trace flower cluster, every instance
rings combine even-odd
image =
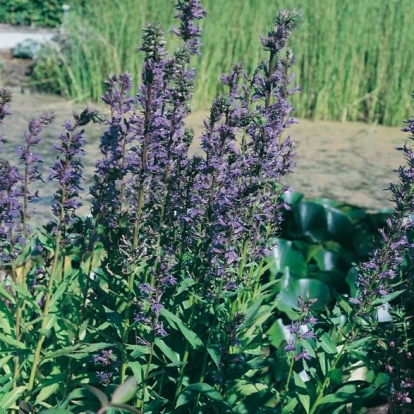
[[[359,290],[357,297],[349,300],[355,305],[356,321],[370,321],[369,325],[364,324],[358,324],[358,329],[370,333],[375,325],[378,331],[383,331],[385,339],[381,341],[383,357],[386,361],[386,370],[391,377],[393,389],[389,402],[390,406],[401,412],[412,412],[414,397],[414,380],[412,366],[412,354],[414,350],[411,338],[412,330],[409,326],[409,319],[413,317],[412,298],[406,299],[412,290],[414,279],[412,275],[414,251],[414,244],[410,242],[409,233],[413,230],[414,196],[414,150],[406,144],[396,149],[404,153],[406,164],[398,169],[399,183],[390,185],[389,189],[395,206],[394,211],[386,223],[386,227],[380,230],[382,246],[374,251],[371,260],[359,265],[359,276],[357,282]],[[402,293],[406,289],[403,296],[393,301],[390,310],[392,318],[392,326],[379,327],[376,315],[378,306],[388,298],[392,299]],[[408,125],[401,130],[411,133],[410,139],[414,141],[414,118],[406,121]]]
[[[59,142],[55,146],[60,156],[57,157],[55,163],[50,169],[49,176],[49,180],[56,180],[58,183],[58,189],[54,196],[52,207],[53,214],[57,217],[59,226],[69,224],[75,211],[81,204],[78,193],[81,188],[80,184],[83,177],[83,167],[80,160],[84,152],[83,147],[86,143],[83,137],[84,131],[80,128],[86,125],[90,122],[99,122],[100,118],[97,110],[85,109],[81,114],[73,113],[75,123],[67,121],[63,125],[65,132],[60,133],[58,138]]]
[[[305,342],[310,339],[317,339],[315,332],[313,330],[313,326],[317,324],[318,320],[313,315],[311,310],[312,306],[318,299],[314,299],[304,298],[299,295],[298,304],[298,319],[292,322],[289,328],[290,335],[287,346],[283,349],[288,352],[294,355],[294,360],[297,361],[304,359],[309,360],[313,358],[309,353],[309,348],[304,346]]]
[[[278,36],[279,42],[269,42],[266,47],[269,52],[269,61],[261,64],[250,78],[241,64],[237,64],[228,75],[222,75],[222,81],[228,89],[228,94],[215,99],[211,107],[209,119],[204,122],[205,131],[201,138],[205,158],[195,158],[190,166],[191,188],[190,205],[182,219],[185,223],[186,239],[198,241],[199,255],[211,281],[210,291],[221,290],[222,286],[232,283],[239,286],[244,280],[244,264],[259,260],[270,250],[269,240],[278,234],[282,211],[285,205],[280,196],[287,190],[280,183],[282,176],[292,171],[295,145],[290,136],[283,136],[283,132],[295,121],[291,116],[292,107],[287,98],[297,89],[288,87],[293,79],[287,73],[295,60],[289,51],[284,59],[280,55],[281,45],[286,43],[293,27],[300,23],[301,17],[296,11],[278,14],[274,36]]]
[[[31,119],[28,126],[28,131],[25,131],[23,137],[23,145],[17,148],[18,160],[23,169],[22,175],[16,166],[11,166],[9,162],[4,159],[0,159],[1,166],[0,169],[0,189],[2,197],[0,203],[0,238],[2,250],[0,262],[9,262],[14,260],[20,252],[26,238],[30,233],[28,226],[28,222],[33,214],[29,209],[29,204],[39,197],[37,192],[32,193],[30,187],[35,182],[43,180],[39,171],[39,165],[41,162],[41,158],[32,152],[33,148],[41,142],[41,133],[44,127],[53,122],[54,116],[49,113],[44,113],[38,118]],[[0,123],[8,113],[7,106],[11,98],[10,94],[3,90],[0,93]],[[4,138],[0,136],[0,145],[6,142]]]
[[[406,145],[396,148],[404,153],[406,164],[397,170],[400,182],[389,187],[395,207],[393,213],[386,223],[386,227],[380,230],[383,246],[375,251],[370,261],[360,265],[360,275],[358,279],[358,286],[360,290],[358,298],[352,299],[354,303],[364,308],[379,296],[390,294],[401,279],[401,272],[407,259],[413,256],[414,246],[408,239],[407,234],[414,226],[412,215],[414,211],[414,150]],[[402,129],[405,132],[411,132],[410,139],[414,140],[414,118],[405,122],[409,125]]]
[[[11,114],[8,110],[12,97],[11,92],[5,89],[0,89],[0,124],[2,124],[5,117]],[[0,134],[0,151],[1,153],[2,146],[6,141],[4,136]]]

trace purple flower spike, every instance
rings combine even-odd
[[[28,223],[33,214],[29,209],[29,204],[38,197],[37,192],[31,192],[30,185],[35,182],[41,180],[41,176],[39,171],[40,157],[33,152],[33,148],[41,142],[41,133],[43,128],[52,122],[54,118],[52,114],[44,113],[38,118],[33,118],[29,123],[28,130],[24,134],[24,138],[23,145],[17,149],[18,160],[22,166],[24,174],[20,174],[15,166],[11,166],[7,160],[0,159],[0,191],[2,197],[0,203],[0,238],[1,260],[6,262],[14,260],[20,252],[26,238],[30,234]],[[8,113],[6,109],[11,96],[3,90],[0,90],[0,123]],[[4,143],[4,139],[0,138],[0,144]]]
[[[73,114],[75,122],[73,123],[66,121],[63,126],[65,131],[59,134],[59,142],[54,146],[60,154],[56,159],[55,163],[50,169],[49,176],[49,180],[56,180],[59,186],[57,191],[54,196],[52,207],[53,214],[57,217],[59,225],[65,225],[69,224],[74,215],[75,211],[81,204],[78,193],[81,189],[80,183],[82,179],[83,167],[81,160],[84,152],[83,147],[86,143],[83,137],[84,131],[80,128],[91,121],[100,123],[101,119],[97,110],[85,109],[80,115],[76,113]]]
[[[199,54],[200,52],[201,42],[198,40],[201,36],[201,29],[193,23],[195,22],[193,21],[203,19],[207,14],[198,0],[188,0],[184,1],[180,1],[176,4],[177,14],[174,16],[182,21],[179,29],[172,28],[172,31],[185,42],[184,46],[189,48],[191,54]]]
[[[11,114],[8,110],[8,108],[12,98],[12,95],[10,91],[6,89],[0,89],[0,124],[2,124],[5,117]],[[6,141],[3,135],[0,134],[0,153],[2,150],[2,146]]]

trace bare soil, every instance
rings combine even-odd
[[[403,143],[408,137],[397,128],[359,123],[344,123],[321,121],[299,120],[298,124],[291,127],[289,132],[298,143],[296,171],[285,179],[294,190],[304,193],[307,198],[325,197],[374,210],[393,206],[389,200],[390,194],[385,191],[390,182],[398,180],[393,170],[404,162],[402,154],[394,149]],[[12,161],[16,159],[15,150],[20,144],[22,134],[31,118],[37,116],[43,111],[54,111],[57,120],[45,129],[42,143],[38,149],[44,161],[44,177],[57,154],[52,149],[52,145],[64,121],[71,118],[73,111],[82,111],[86,104],[77,104],[58,96],[35,93],[29,90],[27,83],[31,60],[12,59],[10,54],[2,53],[0,57],[0,87],[10,87],[14,95],[11,107],[12,116],[6,118],[0,130],[9,141],[2,156]],[[85,166],[86,177],[85,189],[91,183],[96,159],[99,155],[99,138],[103,127],[94,126],[86,129],[87,140]],[[43,200],[35,206],[44,221],[48,216],[49,206],[54,190],[53,184],[48,183],[41,186],[40,193]],[[198,112],[188,116],[188,124],[194,127],[198,136],[202,130],[202,121],[208,113]],[[198,146],[197,141],[192,148],[193,153],[197,151]],[[83,197],[88,200],[87,190]],[[88,210],[85,206],[83,213],[87,214]]]

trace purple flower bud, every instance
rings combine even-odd
[[[302,349],[302,352],[295,356],[295,361],[298,361],[302,359],[311,360],[312,358],[308,353],[306,350]]]

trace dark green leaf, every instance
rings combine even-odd
[[[139,386],[135,377],[131,376],[126,379],[123,383],[118,386],[112,396],[110,404],[113,405],[120,404],[124,404],[131,400],[136,394],[138,390]]]
[[[204,345],[202,341],[195,332],[186,327],[179,317],[171,313],[167,309],[163,308],[160,312],[161,316],[168,320],[173,322],[174,327],[174,323],[194,349],[200,350],[204,350]]]
[[[319,344],[326,353],[331,354],[336,354],[338,353],[337,348],[335,343],[331,338],[328,333],[324,332],[320,337],[319,335],[318,342]]]
[[[381,305],[385,303],[389,302],[393,300],[405,292],[405,290],[398,290],[400,291],[395,291],[386,295],[379,297],[376,298],[372,303],[373,306]]]
[[[102,391],[95,387],[94,387],[87,384],[84,387],[97,397],[102,407],[104,407],[108,406],[109,402],[108,398],[107,397]]]
[[[270,259],[271,261],[269,268],[270,273],[274,277],[280,274],[285,274],[288,270],[290,275],[297,278],[306,277],[307,273],[307,263],[305,262],[303,254],[294,248],[294,243],[291,241],[283,239],[278,239],[277,245],[272,251]],[[276,288],[276,290],[280,288],[279,284]]]
[[[295,279],[291,278],[286,275],[283,280],[282,290],[278,295],[278,309],[286,313],[290,318],[294,319],[297,315],[295,311],[298,307],[298,302],[299,296],[306,297],[308,294],[311,299],[317,299],[317,302],[313,306],[314,309],[322,309],[331,302],[331,294],[329,286],[317,280],[309,279]]]
[[[218,391],[210,385],[205,383],[196,383],[190,385],[186,387],[180,395],[178,399],[176,404],[176,408],[177,408],[195,399],[199,393],[213,400],[217,401],[224,402],[224,400],[220,393],[216,392]]]

